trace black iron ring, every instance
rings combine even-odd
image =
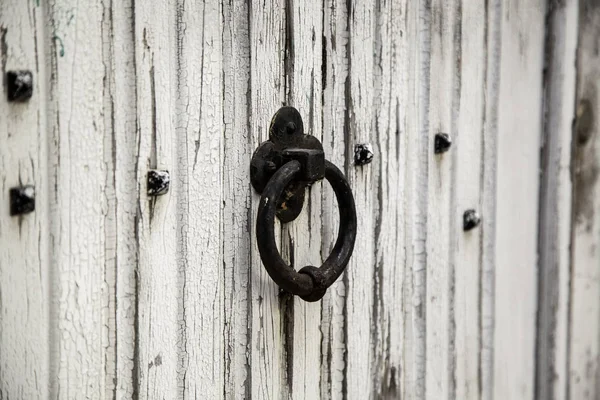
[[[284,190],[300,173],[302,167],[299,161],[294,160],[288,162],[278,169],[268,182],[263,191],[258,210],[256,231],[259,252],[264,266],[272,279],[283,289],[293,294],[300,296],[303,300],[312,302],[320,300],[324,295],[327,288],[333,284],[342,273],[347,265],[352,254],[355,242],[357,230],[357,220],[354,199],[348,183],[341,171],[329,161],[325,160],[325,177],[334,190],[338,203],[340,220],[337,240],[331,253],[320,268],[312,266],[307,266],[297,271],[283,260],[277,248],[274,229],[274,223],[278,201]]]

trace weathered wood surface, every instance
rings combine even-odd
[[[108,204],[112,190],[115,201],[120,200],[114,191],[107,166],[111,164],[112,153],[107,136],[111,134],[110,121],[104,110],[108,49],[105,44],[102,4],[95,3],[81,8],[76,1],[66,1],[46,6],[32,2],[22,3],[16,7],[42,7],[45,22],[43,46],[46,51],[36,56],[47,61],[47,73],[39,78],[47,80],[48,93],[42,93],[48,110],[47,123],[43,128],[48,144],[48,169],[46,178],[48,187],[50,232],[39,232],[50,237],[50,264],[41,267],[49,272],[51,288],[46,301],[50,307],[50,391],[52,397],[69,399],[92,397],[112,391],[115,367],[113,347],[109,343],[111,329],[109,319],[119,303],[110,304],[110,292],[114,290],[113,270],[120,268],[113,257],[114,239],[113,210]]]
[[[536,356],[536,399],[557,399],[568,398],[569,374],[569,315],[571,270],[570,265],[572,194],[571,169],[571,150],[572,127],[575,110],[576,72],[576,50],[578,38],[578,0],[562,2],[552,2],[549,6],[546,39],[546,75],[544,80],[545,100],[541,158],[539,229],[539,261],[538,330]]]
[[[0,398],[78,399],[83,398],[428,399],[591,399],[599,397],[600,326],[598,161],[600,7],[593,1],[492,0],[485,3],[468,0],[184,1],[105,0],[91,4],[67,0],[16,2],[11,0],[0,3],[1,70],[30,69],[35,75],[34,97],[27,103],[0,103]],[[347,271],[320,302],[310,304],[280,291],[262,267],[256,245],[255,218],[259,198],[249,183],[249,161],[256,146],[267,138],[271,116],[283,104],[299,108],[306,130],[322,140],[327,158],[346,173],[356,200],[359,226],[355,252]],[[294,266],[319,265],[333,247],[340,218],[332,191],[325,182],[311,186],[302,215],[291,224],[278,226],[280,251]],[[8,189],[22,183],[36,185],[36,212],[18,217],[8,216]],[[167,169],[171,176],[170,193],[156,198],[146,195],[148,169]],[[375,153],[372,164],[354,165],[354,147],[368,143]],[[449,153],[433,154],[434,136],[443,131],[454,140]],[[463,232],[463,212],[475,208],[483,218],[480,227]]]
[[[46,93],[47,89],[44,38],[44,16],[41,10],[33,5],[23,6],[17,0],[0,2],[0,19],[1,67],[2,77],[8,70],[31,70],[34,77],[33,97],[26,103],[8,103],[4,92],[0,101],[0,178],[0,283],[0,398],[21,398],[38,399],[47,397],[49,383],[51,332],[49,312],[51,307],[48,301],[56,289],[51,283],[49,246],[53,241],[49,234],[48,199],[51,188],[48,169],[51,162],[48,150]],[[9,189],[21,185],[34,185],[37,191],[36,212],[23,217],[9,217]]]
[[[567,392],[570,399],[597,399],[600,395],[600,320],[598,311],[600,292],[600,203],[600,183],[597,178],[600,165],[600,54],[599,50],[600,30],[600,4],[596,1],[580,1],[577,61],[577,74],[575,122],[572,139],[571,177],[573,185],[571,248],[571,307],[569,333],[569,350]]]

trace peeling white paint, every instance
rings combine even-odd
[[[574,174],[574,213],[578,215],[571,234],[571,125],[575,101],[588,100],[596,116],[599,98],[591,96],[598,73],[590,39],[597,37],[597,8],[586,12],[586,23],[581,25],[576,2],[570,0],[548,11],[543,1],[387,1],[308,0],[304,1],[103,1],[91,4],[67,0],[20,2],[9,0],[0,4],[0,45],[2,68],[34,71],[34,97],[24,104],[0,103],[0,319],[0,397],[32,399],[128,398],[383,399],[512,399],[597,397],[600,316],[596,272],[598,202],[576,203],[599,185]],[[271,116],[284,104],[300,110],[306,130],[322,141],[326,157],[346,173],[355,197],[359,221],[356,247],[348,270],[319,303],[308,303],[281,292],[263,268],[256,244],[256,213],[260,199],[249,182],[249,162],[257,145],[267,139]],[[322,263],[335,243],[340,217],[331,187],[321,182],[310,186],[301,216],[291,224],[274,223],[279,250],[297,269]],[[35,186],[36,212],[15,218],[8,215],[8,189],[23,183]],[[169,170],[170,191],[161,197],[147,196],[147,171]],[[597,135],[590,135],[577,160],[587,166],[596,161]],[[465,209],[475,209],[482,217],[482,224],[465,235],[461,220]],[[434,135],[446,131],[454,140],[448,153],[433,155]],[[353,163],[356,144],[369,144],[372,161],[359,167]],[[581,38],[577,66],[574,61],[578,34]],[[557,291],[556,308],[547,305]]]

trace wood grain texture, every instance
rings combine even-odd
[[[539,281],[536,364],[536,398],[553,399],[567,398],[567,388],[569,379],[568,364],[568,334],[571,272],[570,264],[572,187],[571,178],[572,123],[575,110],[576,70],[576,52],[578,33],[578,1],[549,2],[546,37],[546,73],[544,81],[544,131],[541,164],[539,242]]]
[[[374,307],[372,339],[374,351],[373,382],[371,398],[395,399],[402,395],[401,372],[404,368],[402,356],[404,315],[405,304],[402,298],[403,276],[403,267],[405,256],[405,228],[402,223],[404,216],[403,201],[405,188],[403,159],[406,150],[405,129],[404,124],[405,116],[403,106],[407,103],[406,78],[403,77],[408,69],[406,57],[408,39],[404,34],[406,27],[405,17],[407,6],[406,2],[383,1],[376,3],[374,76],[375,86],[374,112],[375,124],[373,134],[374,148],[378,149],[376,158],[372,164],[378,183],[378,191],[376,201],[377,212],[375,216],[375,266],[373,295]]]
[[[600,55],[598,51],[598,39],[600,35],[600,5],[593,1],[581,1],[579,5],[579,35],[578,33],[576,104],[571,171],[571,177],[573,184],[573,203],[571,245],[571,307],[569,335],[569,371],[568,394],[570,399],[594,399],[600,396],[600,306],[598,300],[600,296],[600,283],[598,246],[600,238],[600,186],[598,179],[600,140]]]
[[[525,3],[518,1],[509,1],[502,4],[501,13],[501,56],[499,70],[498,114],[497,119],[496,195],[494,223],[495,232],[494,295],[494,351],[493,388],[494,398],[531,399],[534,393],[534,382],[537,292],[537,246],[538,224],[539,157],[542,126],[542,86],[545,2],[533,1]]]
[[[406,230],[405,234],[406,260],[405,265],[404,300],[407,304],[404,317],[405,324],[404,369],[403,386],[404,396],[410,399],[417,399],[426,397],[426,329],[427,225],[428,158],[431,150],[428,130],[429,88],[431,44],[430,37],[431,11],[430,2],[412,3],[407,12],[408,25],[409,63],[406,115],[406,132],[405,179],[406,185],[404,202]]]
[[[130,398],[137,392],[135,368],[135,327],[137,308],[137,291],[138,239],[136,232],[139,193],[137,183],[137,174],[138,136],[136,132],[136,96],[133,1],[126,1],[117,6],[117,2],[104,2],[103,43],[109,49],[104,52],[107,75],[105,80],[104,109],[105,132],[104,137],[105,152],[109,157],[106,163],[105,220],[106,277],[108,292],[108,324],[110,328],[108,334],[107,352],[106,395],[118,398]]]
[[[179,398],[184,391],[187,355],[185,351],[186,315],[183,303],[185,271],[182,256],[186,251],[187,242],[182,227],[186,186],[187,164],[180,165],[188,158],[185,148],[187,131],[180,129],[178,108],[179,92],[179,67],[178,62],[179,42],[176,36],[177,10],[175,2],[134,2],[135,29],[134,34],[136,80],[137,130],[137,156],[136,173],[139,196],[136,231],[139,243],[139,250],[136,328],[136,394],[141,399],[165,398],[170,399]],[[171,178],[171,187],[167,195],[155,198],[147,196],[147,174],[149,169],[169,170]]]
[[[107,154],[104,141],[105,123],[103,107],[106,74],[103,39],[103,4],[83,5],[75,1],[61,1],[45,4],[48,19],[46,28],[50,79],[49,86],[49,176],[51,263],[51,276],[50,381],[52,398],[73,399],[104,396],[107,391],[106,371],[108,366],[107,352],[109,332],[113,328],[109,326],[108,287],[115,282],[108,282],[106,244],[107,225],[106,204],[107,171],[106,163],[110,162],[111,154]]]
[[[344,93],[347,87],[348,71],[347,55],[348,47],[348,17],[347,2],[343,0],[329,0],[324,4],[322,70],[322,110],[323,122],[322,142],[327,159],[343,171],[347,171],[349,160],[345,159],[350,150],[345,134],[346,106]],[[342,399],[346,389],[346,320],[345,316],[347,279],[345,274],[328,289],[321,303],[321,364],[320,395],[322,399]],[[338,234],[339,212],[335,195],[329,185],[322,185],[322,206],[321,223],[322,237],[321,254],[330,254]]]
[[[249,90],[250,67],[249,6],[245,1],[223,2],[223,113],[224,131],[223,186],[221,195],[223,200],[222,221],[222,233],[224,284],[225,299],[224,306],[224,398],[250,398],[251,371],[249,362],[251,341],[249,337],[251,316],[250,289],[251,265],[254,245],[251,231],[251,221],[254,216],[250,211],[251,189],[247,176],[248,165],[253,149],[251,145]]]
[[[495,243],[496,235],[495,227],[496,219],[497,173],[498,166],[497,155],[498,129],[498,110],[500,82],[499,77],[500,72],[502,4],[500,0],[488,2],[486,24],[486,40],[487,64],[484,87],[485,95],[484,125],[482,151],[482,214],[483,218],[481,224],[482,235],[481,256],[481,283],[480,312],[481,347],[480,360],[481,398],[485,400],[493,400],[494,384],[494,347],[495,333],[494,329],[495,295],[495,261],[496,247]]]
[[[463,232],[463,213],[470,208],[482,214],[482,190],[484,165],[493,161],[484,161],[482,156],[484,140],[488,133],[484,131],[486,99],[485,97],[486,69],[490,60],[479,55],[485,54],[486,44],[486,22],[487,14],[484,5],[477,2],[461,1],[456,8],[457,24],[455,33],[454,82],[455,95],[452,109],[453,119],[452,136],[454,140],[452,151],[453,162],[452,181],[451,228],[449,252],[452,273],[453,313],[451,324],[454,330],[454,344],[451,374],[454,387],[452,397],[459,399],[481,399],[481,364],[480,360],[482,339],[480,324],[481,318],[482,281],[481,248],[483,237],[487,232],[479,227],[467,232]]]
[[[432,1],[427,11],[428,31],[423,33],[429,58],[424,57],[424,61],[427,65],[429,75],[423,76],[425,88],[423,95],[423,137],[427,138],[427,206],[426,229],[427,233],[426,246],[426,297],[425,301],[426,325],[426,395],[430,398],[451,398],[454,391],[451,375],[453,369],[453,340],[454,330],[451,323],[453,288],[453,272],[449,257],[451,236],[450,232],[452,216],[451,211],[451,197],[453,184],[452,177],[453,160],[450,154],[437,155],[432,151],[436,134],[443,133],[454,134],[453,126],[456,76],[455,65],[455,37],[461,17],[457,12],[457,4],[453,1]]]
[[[373,311],[375,304],[375,244],[373,238],[375,231],[375,219],[377,211],[376,197],[379,189],[374,169],[371,164],[361,166],[352,164],[351,159],[346,161],[350,166],[347,171],[347,177],[353,192],[356,205],[358,230],[353,256],[347,267],[346,275],[346,337],[347,341],[346,396],[353,399],[368,398],[371,394],[374,377],[374,366],[375,360],[373,326]],[[374,1],[351,2],[348,11],[348,77],[346,95],[345,125],[346,145],[353,149],[356,144],[369,144],[373,146],[374,157],[379,157],[379,150],[373,141],[375,88],[374,83],[374,64],[375,44],[374,40],[376,19]],[[352,153],[346,156],[351,157]]]
[[[29,67],[38,77],[32,100],[22,105],[0,101],[0,199],[6,212],[0,214],[0,397],[15,398],[455,399],[597,398],[600,321],[597,278],[598,200],[596,176],[598,147],[598,57],[595,50],[600,14],[593,1],[544,2],[540,0],[445,1],[241,0],[104,1],[85,5],[73,0],[19,3],[12,0],[0,4],[0,46],[3,70]],[[358,240],[348,269],[320,303],[308,303],[281,291],[264,270],[256,245],[256,214],[259,197],[249,183],[249,163],[254,149],[267,138],[271,117],[284,104],[299,108],[306,131],[323,141],[326,157],[344,171],[352,187],[358,211]],[[302,214],[294,223],[275,226],[280,251],[296,269],[323,262],[338,235],[339,211],[332,190],[325,182],[310,187]],[[36,212],[22,217],[8,217],[8,188],[31,181],[38,191]],[[169,169],[172,187],[164,197],[147,196],[148,169]],[[433,154],[434,134],[448,132],[455,143],[447,154]],[[365,166],[354,165],[354,145],[371,144],[374,160]],[[471,207],[482,214],[480,227],[463,232],[462,213]]]
[[[302,115],[305,132],[322,140],[322,61],[323,19],[322,0],[286,1],[286,52],[285,56],[286,104],[296,107]],[[289,305],[293,305],[293,313],[285,328],[286,338],[288,382],[291,386],[291,398],[312,400],[320,398],[321,360],[321,305],[317,303],[308,303],[295,296]],[[320,222],[322,211],[321,203],[323,188],[327,183],[317,182],[308,189],[303,211],[297,219],[282,227],[282,252],[287,255],[292,266],[297,270],[309,265],[319,267],[329,254],[321,252],[321,229]]]
[[[180,195],[177,206],[179,238],[178,261],[179,278],[182,288],[180,331],[181,352],[179,368],[182,374],[183,398],[205,397],[217,398],[223,393],[223,314],[224,306],[221,222],[223,145],[222,54],[222,29],[219,23],[222,13],[220,0],[200,3],[192,2],[182,2],[177,9],[178,59],[177,130],[177,164],[179,171],[177,182],[180,186]]]
[[[286,324],[290,319],[291,296],[281,292],[268,275],[261,262],[256,243],[256,219],[259,197],[253,189],[249,187],[251,195],[251,207],[249,211],[249,231],[252,247],[250,270],[250,295],[249,304],[251,317],[249,338],[250,372],[251,379],[249,393],[251,398],[270,399],[289,398],[291,385],[289,380],[287,350],[291,344],[287,342]],[[285,1],[258,1],[250,3],[249,20],[250,44],[250,88],[248,97],[250,114],[249,125],[250,148],[254,151],[259,144],[268,139],[268,130],[272,116],[284,104],[286,88],[285,64],[286,50],[285,46],[286,34]],[[274,231],[279,231],[277,224]]]
[[[48,192],[49,188],[46,119],[46,68],[44,54],[44,11],[32,2],[23,5],[18,1],[5,1],[0,4],[0,36],[1,72],[3,78],[7,71],[30,70],[33,74],[33,97],[25,103],[8,102],[6,92],[2,93],[0,101],[0,318],[0,398],[46,399],[48,395],[49,377],[49,302],[51,297],[50,286],[48,222],[49,222]],[[9,189],[22,185],[34,185],[36,193],[35,208],[33,213],[17,216],[9,216]]]

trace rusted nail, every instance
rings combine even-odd
[[[33,75],[31,71],[25,70],[18,70],[16,71],[7,71],[6,75],[7,93],[8,101],[16,101],[23,102],[28,100],[32,97],[33,89]]]
[[[468,231],[473,229],[479,225],[481,221],[481,219],[478,213],[473,209],[469,209],[464,212],[463,217],[463,229],[464,231]]]
[[[448,151],[452,145],[452,141],[449,135],[445,133],[438,133],[435,135],[434,142],[434,153],[436,154],[440,154]]]
[[[35,210],[35,190],[34,186],[28,185],[24,186],[16,187],[10,189],[9,193],[10,201],[10,215],[13,216],[20,215],[32,212]]]
[[[169,171],[165,170],[148,170],[147,194],[150,196],[158,196],[166,194],[169,190],[170,184],[170,178]]]
[[[355,165],[362,166],[371,163],[373,159],[373,155],[372,148],[370,144],[356,144],[354,151],[354,161]]]

